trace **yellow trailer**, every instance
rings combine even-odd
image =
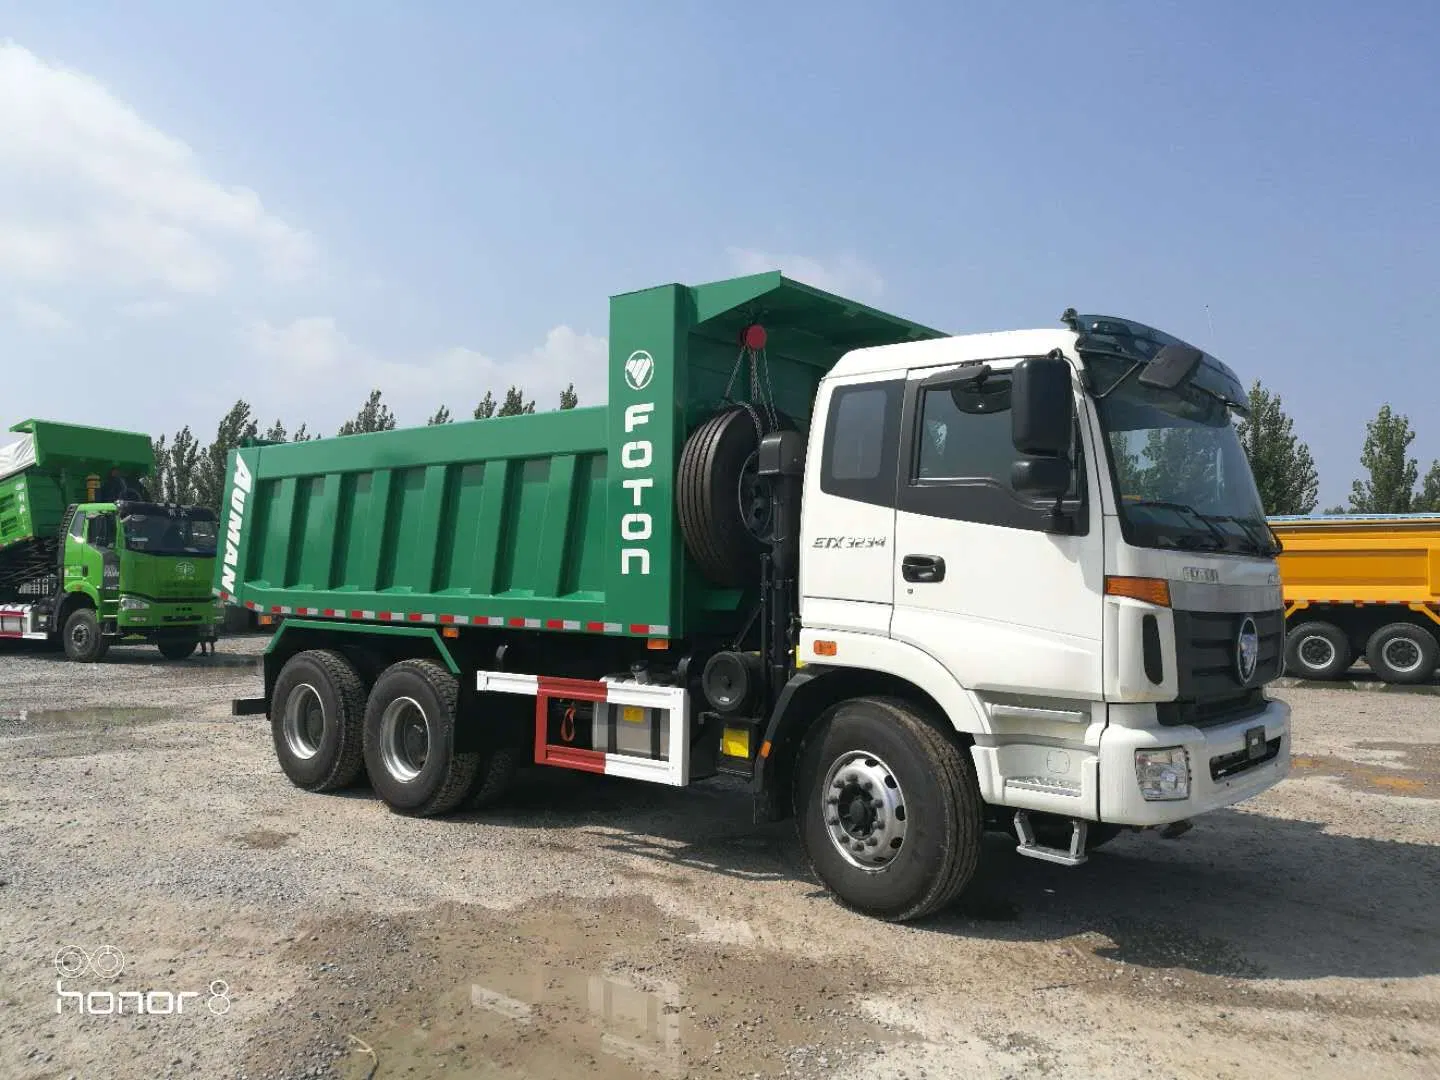
[[[1440,654],[1440,515],[1401,515],[1324,515],[1270,518],[1268,523],[1285,548],[1278,558],[1287,626],[1286,672],[1294,676],[1323,679],[1340,677],[1361,657],[1381,680],[1393,683],[1420,683],[1434,678]]]

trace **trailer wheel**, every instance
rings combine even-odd
[[[365,716],[364,757],[375,792],[396,812],[417,816],[435,816],[453,811],[470,794],[484,754],[477,751],[460,751],[456,745],[457,680],[434,661],[412,659],[393,664],[381,674],[370,694]]]
[[[677,514],[686,548],[704,575],[715,584],[734,587],[752,583],[758,573],[759,559],[771,530],[768,492],[756,472],[761,436],[770,432],[771,424],[759,409],[742,405],[724,410],[701,424],[687,440],[680,456],[676,485]],[[781,429],[790,426],[786,417],[778,418]]]
[[[970,880],[981,854],[982,802],[971,762],[963,749],[902,700],[866,697],[840,703],[822,716],[800,747],[794,797],[799,835],[813,870],[845,906],[892,922],[920,918],[951,903]]]
[[[308,791],[327,792],[350,786],[360,778],[364,768],[362,748],[365,689],[358,675],[342,654],[329,650],[310,650],[293,655],[283,666],[272,693],[271,712],[272,737],[279,765],[293,784]]]
[[[1382,627],[1370,637],[1366,651],[1367,662],[1380,679],[1388,683],[1413,684],[1427,681],[1434,675],[1437,663],[1437,645],[1435,637],[1425,628],[1409,623],[1393,623]]]
[[[1286,673],[1306,678],[1319,680],[1339,678],[1353,663],[1350,644],[1347,635],[1333,624],[1321,621],[1313,621],[1299,625],[1287,634],[1285,659]]]
[[[90,607],[80,607],[73,610],[66,620],[63,631],[63,644],[67,658],[75,662],[90,663],[100,661],[108,651],[109,643],[102,635],[96,612]]]

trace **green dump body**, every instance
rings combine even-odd
[[[23,452],[16,455],[14,466],[0,480],[0,551],[33,541],[54,539],[69,505],[90,500],[89,482],[103,483],[112,468],[119,468],[123,474],[134,479],[152,474],[155,457],[147,434],[29,419],[9,429],[22,436]]]
[[[607,405],[242,449],[231,455],[215,587],[224,600],[268,612],[336,619],[513,628],[679,638],[700,624],[713,631],[739,619],[753,599],[743,590],[713,588],[691,565],[676,523],[671,491],[685,435],[723,405],[733,376],[733,398],[749,399],[750,365],[738,364],[745,327],[760,324],[768,334],[760,371],[781,411],[805,427],[820,378],[846,353],[856,348],[941,336],[939,332],[784,278],[777,272],[694,286],[669,285],[613,296],[610,305]]]

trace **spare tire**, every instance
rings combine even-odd
[[[756,471],[758,451],[762,435],[770,433],[772,426],[759,409],[744,404],[730,407],[701,424],[687,440],[680,456],[676,488],[677,513],[684,543],[690,555],[706,578],[719,586],[740,587],[757,582],[760,559],[770,532],[768,494]],[[782,416],[779,427],[790,426]]]

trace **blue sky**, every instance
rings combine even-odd
[[[166,432],[188,422],[205,438],[231,400],[244,395],[262,416],[331,432],[378,383],[405,423],[418,423],[441,402],[465,411],[487,390],[521,378],[544,406],[573,377],[587,402],[600,393],[608,294],[668,281],[698,281],[773,266],[948,331],[1054,324],[1064,306],[1127,314],[1192,340],[1280,392],[1320,464],[1324,504],[1342,500],[1356,471],[1365,422],[1387,400],[1412,417],[1421,472],[1440,451],[1440,394],[1431,304],[1440,292],[1440,8],[1428,4],[1166,3],[909,4],[899,9],[864,3],[337,4],[78,3],[0,6],[0,422],[37,414]]]

